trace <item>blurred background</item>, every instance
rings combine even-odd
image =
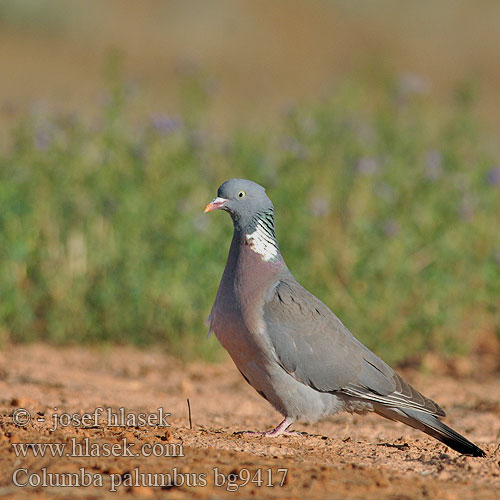
[[[286,261],[298,280],[331,307],[360,339],[391,362],[424,365],[433,357],[452,359],[478,353],[497,370],[500,362],[500,121],[500,4],[492,0],[431,2],[292,0],[286,2],[255,0],[144,0],[140,3],[127,0],[4,0],[0,5],[0,59],[3,70],[0,93],[0,343],[36,341],[72,343],[159,345],[178,356],[218,359],[221,351],[215,339],[207,339],[204,321],[213,302],[230,243],[232,226],[226,214],[202,215],[203,208],[226,178],[247,177],[265,185],[276,206],[278,239]]]

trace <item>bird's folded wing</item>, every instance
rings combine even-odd
[[[357,340],[327,306],[300,285],[291,275],[274,283],[263,309],[266,330],[281,366],[299,381],[321,392],[341,392],[347,395],[390,406],[400,406],[418,409],[444,417],[444,411],[435,403],[422,395],[408,384],[383,361]]]

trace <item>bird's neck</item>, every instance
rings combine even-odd
[[[256,331],[258,327],[255,315],[266,291],[270,285],[283,270],[286,266],[278,250],[278,257],[273,260],[266,261],[261,254],[252,249],[245,232],[240,231],[235,227],[227,261],[211,314],[211,327],[218,337],[227,329],[243,322],[245,328],[253,327]]]
[[[231,289],[244,297],[252,296],[254,290],[261,290],[281,272],[286,266],[278,247],[273,245],[266,240],[260,239],[260,235],[255,235],[256,230],[250,233],[246,233],[235,230],[233,236],[226,266],[224,278],[231,282]]]
[[[272,263],[282,260],[275,232],[274,223],[274,213],[270,210],[259,214],[243,225],[235,221],[234,228],[233,243],[239,243],[240,249],[248,250],[256,254],[262,261]]]
[[[259,275],[271,277],[286,267],[275,238],[271,238],[272,233],[267,233],[257,222],[254,227],[249,230],[244,231],[235,223],[233,236],[225,269],[222,282],[230,283],[239,273],[243,273],[247,276],[253,276],[252,280]]]

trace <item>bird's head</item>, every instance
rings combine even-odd
[[[250,233],[254,231],[260,219],[265,218],[273,218],[274,210],[273,204],[267,195],[264,188],[258,184],[252,181],[243,179],[232,179],[225,182],[218,188],[217,197],[208,204],[205,209],[205,213],[219,209],[229,212],[233,220],[236,227],[246,233]]]
[[[243,241],[266,262],[275,262],[281,259],[274,227],[274,208],[272,202],[266,194],[264,188],[258,184],[248,180],[240,179],[232,179],[223,183],[218,190],[218,196],[207,205],[205,213],[217,209],[221,209],[230,213],[234,223],[235,235],[240,235]]]

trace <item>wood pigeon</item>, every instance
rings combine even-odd
[[[298,283],[284,262],[276,238],[274,222],[274,207],[263,187],[249,180],[233,179],[225,182],[218,189],[217,197],[206,206],[205,213],[219,208],[230,213],[234,226],[234,232],[226,265],[209,318],[210,328],[227,351],[247,382],[278,411],[284,416],[284,420],[273,430],[254,434],[272,437],[285,433],[291,424],[297,420],[313,422],[323,417],[343,411],[362,413],[372,411],[391,420],[399,421],[424,432],[464,455],[486,456],[481,449],[439,420],[445,413],[435,402],[419,393],[382,360],[356,339],[331,310],[317,298]]]

